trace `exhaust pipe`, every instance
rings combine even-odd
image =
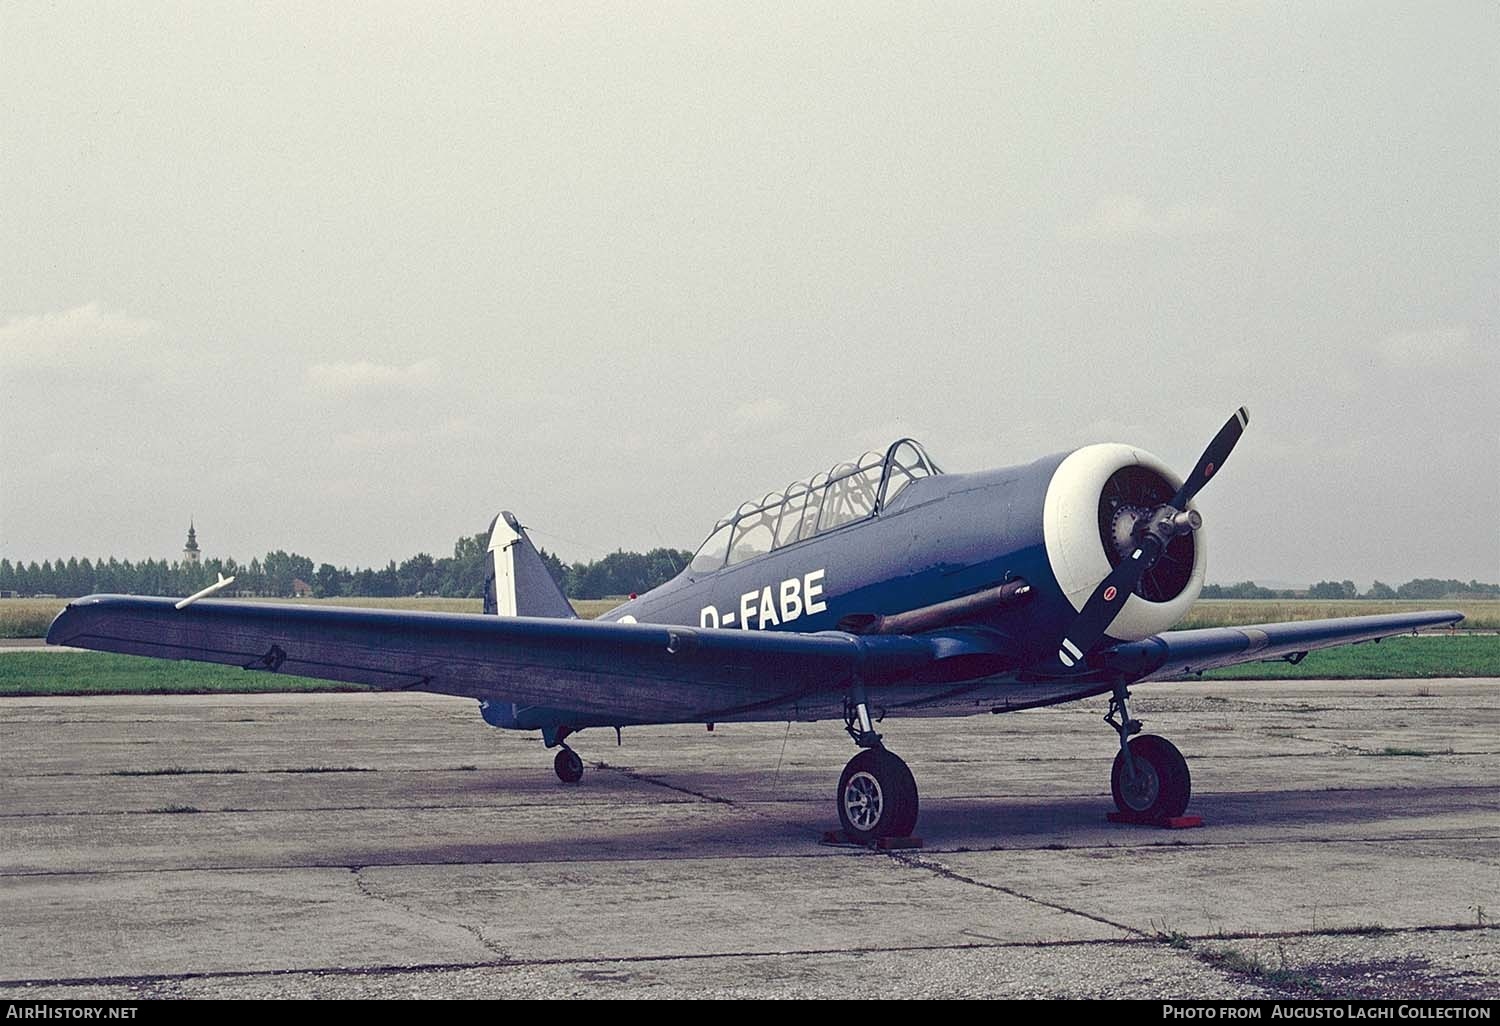
[[[1018,579],[1001,585],[942,602],[900,613],[885,615],[864,613],[845,616],[836,623],[837,629],[858,635],[881,634],[915,634],[965,620],[991,610],[1016,605],[1028,598],[1032,590],[1026,581]]]

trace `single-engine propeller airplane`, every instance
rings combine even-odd
[[[503,511],[492,524],[484,614],[451,614],[189,599],[94,596],[71,602],[49,628],[49,644],[176,659],[477,698],[484,720],[497,727],[541,732],[560,780],[578,782],[584,763],[566,741],[582,728],[674,723],[840,719],[859,750],[844,769],[835,794],[845,835],[861,842],[910,835],[918,818],[918,788],[905,762],[886,748],[874,725],[888,717],[998,713],[1111,694],[1107,722],[1119,736],[1110,782],[1120,812],[1146,820],[1181,816],[1190,797],[1189,767],[1173,743],[1142,731],[1127,706],[1130,685],[1253,660],[1299,659],[1309,651],[1459,622],[1460,612],[1433,611],[1172,632],[1201,591],[1206,563],[1205,535],[1193,499],[1223,466],[1249,421],[1242,407],[1223,426],[1185,479],[1141,448],[1097,443],[1019,466],[974,473],[944,473],[911,438],[745,504],[718,523],[679,576],[591,621],[579,620],[516,517]]]

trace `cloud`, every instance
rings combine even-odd
[[[1379,342],[1378,350],[1384,362],[1395,367],[1424,368],[1438,362],[1449,362],[1465,360],[1470,351],[1470,338],[1468,328],[1461,326],[1448,327],[1400,332],[1389,335]]]
[[[324,395],[339,396],[403,393],[424,391],[438,385],[441,379],[440,366],[436,360],[426,359],[403,367],[366,361],[319,363],[308,367],[305,376],[307,386],[313,391]]]
[[[1109,195],[1099,199],[1089,215],[1064,227],[1064,236],[1095,238],[1123,238],[1147,236],[1163,237],[1207,234],[1226,230],[1230,224],[1228,213],[1218,206],[1181,203],[1155,209],[1140,197],[1129,195]]]
[[[332,447],[336,452],[385,453],[416,448],[427,451],[438,445],[449,445],[470,439],[482,438],[481,427],[471,419],[462,417],[449,417],[443,421],[414,428],[384,427],[366,427],[340,432],[333,436]]]
[[[85,365],[96,366],[100,360],[114,360],[123,355],[136,355],[143,352],[140,342],[157,332],[159,325],[153,321],[103,309],[97,301],[60,312],[13,317],[0,325],[0,357],[9,368],[41,368],[52,369]]]
[[[786,403],[776,397],[766,397],[739,404],[730,414],[729,421],[738,430],[785,424],[788,418],[789,410]]]
[[[424,438],[422,432],[406,429],[390,429],[368,428],[337,433],[333,438],[331,445],[334,450],[340,452],[376,453],[411,448]]]
[[[1076,433],[1076,437],[1097,442],[1118,442],[1126,444],[1133,444],[1133,440],[1150,437],[1154,430],[1153,426],[1142,421],[1105,417],[1090,420]]]

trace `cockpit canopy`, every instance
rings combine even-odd
[[[839,463],[829,470],[741,505],[735,513],[719,521],[692,560],[689,568],[696,573],[710,572],[872,516],[887,508],[901,491],[917,479],[941,473],[920,444],[906,437],[893,443],[884,454],[868,451],[856,461]]]

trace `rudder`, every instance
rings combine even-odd
[[[523,528],[511,512],[503,510],[493,521],[488,549],[483,613],[494,615],[563,618],[577,618],[577,613],[553,577]]]

